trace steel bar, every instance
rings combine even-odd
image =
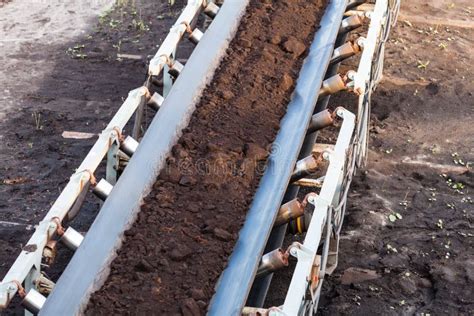
[[[22,251],[0,284],[0,308],[5,308],[18,289],[16,282],[22,283],[27,277],[32,269],[39,271],[41,259],[44,247],[50,238],[56,232],[58,225],[66,216],[83,190],[84,186],[90,181],[94,172],[101,162],[109,149],[111,143],[115,142],[119,136],[118,134],[129,120],[137,108],[144,100],[148,92],[146,88],[142,87],[131,91],[127,98],[118,111],[101,134],[79,167],[76,173],[72,175],[69,181],[42,221],[40,222],[32,236],[26,244],[32,247]],[[30,286],[25,283],[25,287]]]
[[[381,46],[382,51],[384,43],[380,43],[380,38],[384,21],[390,13],[390,8],[387,0],[378,0],[375,4],[371,17],[367,37],[364,43],[364,49],[362,53],[358,69],[354,77],[354,91],[359,95],[357,116],[358,118],[358,134],[361,138],[358,156],[358,164],[361,165],[365,160],[367,149],[367,136],[369,128],[369,106],[367,96],[375,86],[382,75],[379,74],[378,78],[372,78],[373,64],[373,60],[376,52],[376,48]],[[390,23],[385,20],[385,27],[390,28]],[[374,83],[370,82],[375,79]]]
[[[209,83],[238,27],[241,18],[248,4],[248,0],[226,1],[216,17],[193,52],[186,66],[174,85],[165,101],[149,127],[132,158],[107,199],[104,203],[100,212],[69,264],[63,273],[39,315],[74,315],[83,311],[92,292],[101,287],[108,274],[108,267],[120,246],[124,231],[132,224],[139,209],[143,198],[150,190],[164,164],[171,148],[180,137],[182,129],[186,127],[205,86]]]
[[[321,85],[332,53],[346,4],[346,0],[332,0],[329,4],[321,22],[321,26],[316,34],[308,55],[300,73],[294,93],[286,114],[281,123],[281,127],[274,143],[281,149],[268,158],[266,171],[262,178],[233,252],[216,288],[216,292],[209,307],[209,315],[238,315],[244,306],[257,270],[259,262],[271,231],[279,209],[304,138],[318,97],[318,89]]]

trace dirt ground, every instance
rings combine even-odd
[[[472,170],[474,163],[474,108],[472,71],[474,47],[473,11],[469,1],[411,1],[403,3],[398,25],[392,32],[386,52],[385,77],[373,98],[371,139],[368,167],[360,172],[353,185],[341,243],[338,270],[326,281],[320,305],[321,315],[472,315],[474,311],[474,253],[473,249],[474,181]],[[344,95],[333,99],[333,103],[344,104]]]
[[[73,1],[65,3],[58,1],[13,1],[0,8],[0,84],[2,93],[0,97],[0,209],[0,279],[4,276],[32,233],[35,225],[41,220],[68,180],[92,146],[95,138],[82,140],[62,138],[62,132],[68,131],[100,133],[117,110],[130,90],[139,86],[144,82],[148,62],[176,19],[186,1],[178,1],[170,7],[167,0],[157,1],[128,1],[113,11],[108,11],[114,1]],[[86,231],[100,207],[99,199],[91,195],[85,203],[79,216],[70,224],[80,231]],[[55,281],[72,254],[62,246],[55,265],[45,271]],[[118,54],[131,54],[141,56],[137,59],[118,58]],[[189,54],[191,43],[181,47],[183,55]],[[20,309],[11,308],[7,313],[20,313]]]
[[[393,30],[386,51],[385,77],[373,98],[371,141],[368,168],[361,170],[353,184],[341,245],[338,271],[326,280],[320,304],[320,314],[382,315],[469,315],[474,314],[473,203],[473,175],[464,166],[474,164],[474,110],[472,73],[474,30],[472,5],[469,0],[403,1],[398,26]],[[99,133],[118,108],[129,90],[142,84],[148,57],[153,54],[185,2],[180,0],[170,8],[165,0],[158,1],[135,1],[136,7],[125,6],[106,14],[111,1],[74,2],[65,4],[58,2],[0,1],[0,82],[2,94],[0,100],[0,278],[4,275],[31,234],[33,227],[43,216],[95,140],[64,139],[61,135],[64,130]],[[93,196],[73,224],[78,230],[86,230],[100,205]],[[70,253],[64,250],[49,276],[57,278]],[[346,104],[351,96],[340,94],[331,100],[332,106]],[[139,60],[118,58],[117,53],[141,55]],[[6,313],[20,314],[20,309],[13,308]]]

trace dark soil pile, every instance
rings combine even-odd
[[[195,315],[204,313],[214,291],[214,287],[232,250],[255,190],[270,146],[279,128],[279,122],[285,112],[295,80],[324,10],[326,0],[283,0],[279,1],[252,1],[237,33],[228,50],[228,55],[218,70],[213,81],[207,89],[179,143],[174,147],[166,169],[162,171],[151,193],[146,199],[136,222],[126,234],[123,245],[111,267],[111,273],[103,288],[92,296],[87,314],[101,314],[120,313],[172,315],[176,314]]]

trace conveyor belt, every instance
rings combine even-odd
[[[299,75],[294,92],[273,145],[277,150],[272,152],[266,162],[266,167],[232,253],[218,282],[208,310],[208,315],[257,315],[309,315],[315,313],[324,277],[335,269],[337,262],[339,235],[344,215],[348,190],[356,167],[365,161],[370,108],[370,96],[380,79],[383,66],[384,45],[391,27],[395,23],[399,5],[398,0],[378,0],[362,5],[365,1],[330,0]],[[80,168],[39,226],[28,244],[37,246],[23,251],[0,285],[0,303],[4,308],[17,292],[24,298],[23,303],[28,310],[43,315],[73,315],[83,313],[92,294],[104,284],[112,261],[121,245],[124,232],[134,223],[142,202],[166,163],[166,158],[188,124],[198,102],[218,67],[247,7],[249,0],[227,1],[219,8],[211,1],[196,0],[189,3],[150,64],[148,78],[144,86],[132,91],[123,106],[103,133]],[[64,243],[77,251],[56,285],[40,275],[42,257],[47,254],[54,236],[61,236]],[[64,233],[62,219],[73,218],[90,186],[105,202],[85,238],[70,228]],[[283,305],[265,309],[261,309],[271,280],[271,273],[286,266],[292,257],[296,258],[297,264]],[[331,112],[325,110],[329,95],[340,90],[351,90],[358,95],[358,112],[354,114],[341,107]],[[123,139],[122,129],[135,112],[134,138],[138,139],[141,132],[142,112],[147,103],[158,111],[139,145],[133,138]],[[174,59],[178,42],[186,35],[198,45],[184,67]],[[293,243],[287,250],[278,250],[287,231],[287,221],[302,231],[307,229],[304,241]],[[314,144],[318,130],[335,124],[339,127],[336,144]],[[338,63],[356,54],[363,50],[360,64],[355,71],[337,75]],[[347,32],[363,24],[368,23],[368,36],[343,47]],[[195,19],[202,11],[215,18],[203,35],[196,27]],[[94,172],[105,155],[108,161],[107,180],[95,181]],[[162,73],[164,77],[163,97],[149,90],[152,79]],[[307,195],[304,201],[294,200],[300,186],[310,187],[314,193]],[[116,172],[120,154],[129,160],[121,175]],[[46,300],[37,284],[45,284],[54,288]],[[322,178],[312,180],[311,175],[317,168],[324,170]]]

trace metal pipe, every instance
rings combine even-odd
[[[339,63],[346,59],[351,57],[355,55],[361,51],[362,47],[359,43],[363,44],[363,40],[357,41],[359,40],[355,41],[349,41],[335,49],[333,55],[331,59],[331,64]]]
[[[346,4],[346,0],[331,0],[324,15],[299,76],[292,100],[288,106],[286,116],[282,119],[280,128],[274,144],[281,145],[280,150],[270,155],[267,162],[267,169],[261,180],[245,222],[226,268],[221,276],[216,288],[216,292],[210,304],[208,315],[238,315],[244,306],[256,273],[258,265],[274,223],[291,175],[317,101],[320,87],[330,60]],[[282,225],[283,233],[286,227]]]
[[[205,7],[204,12],[205,14],[212,18],[214,18],[217,14],[220,8],[215,3],[211,2]]]
[[[340,27],[339,33],[341,34],[345,34],[361,26],[362,26],[363,22],[363,17],[362,17],[358,15],[351,15],[343,20]]]
[[[200,30],[196,28],[192,32],[189,36],[189,39],[192,43],[197,44],[198,44],[204,34],[204,33],[200,31]]]
[[[137,149],[139,144],[135,139],[130,136],[127,136],[123,142],[121,144],[120,148],[124,153],[130,157],[133,156],[133,155]]]
[[[318,131],[334,124],[334,119],[330,111],[326,109],[313,115],[310,122],[308,129],[308,133],[312,133],[316,131]]]
[[[21,304],[30,312],[33,314],[38,314],[44,305],[46,301],[46,298],[37,291],[33,289],[31,289],[23,299]]]
[[[256,275],[256,277],[260,277],[279,270],[283,268],[288,266],[288,259],[289,255],[280,248],[272,251],[262,256]]]
[[[296,181],[292,183],[294,186],[307,187],[317,188],[321,188],[322,185],[324,180],[324,177],[323,177],[316,179],[312,179],[304,178]]]
[[[251,307],[245,306],[242,311],[241,316],[269,316],[270,310],[268,309]]]
[[[113,188],[113,185],[108,182],[107,180],[103,179],[101,179],[96,185],[93,190],[93,193],[102,200],[105,201],[109,195]]]
[[[176,60],[175,60],[169,69],[168,73],[175,78],[177,78],[184,68],[184,65],[178,61]]]
[[[108,197],[91,227],[45,303],[40,315],[71,315],[80,314],[85,308],[93,290],[101,287],[107,276],[107,268],[120,244],[124,233],[133,221],[140,208],[142,199],[150,191],[166,161],[167,156],[180,137],[182,129],[187,126],[199,98],[225,55],[227,47],[237,30],[241,18],[250,0],[226,1],[201,41],[196,47],[187,64],[151,123],[138,148]]]
[[[284,204],[280,207],[278,215],[276,220],[275,221],[275,226],[278,226],[287,223],[292,219],[296,218],[304,214],[304,204],[299,201],[300,200],[296,199],[296,198]]]
[[[156,111],[158,111],[162,104],[164,100],[163,95],[162,97],[159,93],[155,92],[150,99],[149,99],[147,104],[153,109]],[[161,84],[162,86],[162,83]]]
[[[68,227],[68,228],[64,233],[60,240],[70,249],[74,251],[79,247],[82,242],[84,238],[82,234],[78,232],[74,229],[72,227]]]
[[[342,90],[346,89],[346,84],[344,78],[339,74],[337,74],[327,79],[323,82],[319,92],[319,96],[321,97],[336,93]]]
[[[312,154],[298,161],[297,162],[294,170],[289,181],[292,182],[296,181],[304,177],[309,175],[317,170],[320,164],[323,159],[321,153],[312,153]]]

